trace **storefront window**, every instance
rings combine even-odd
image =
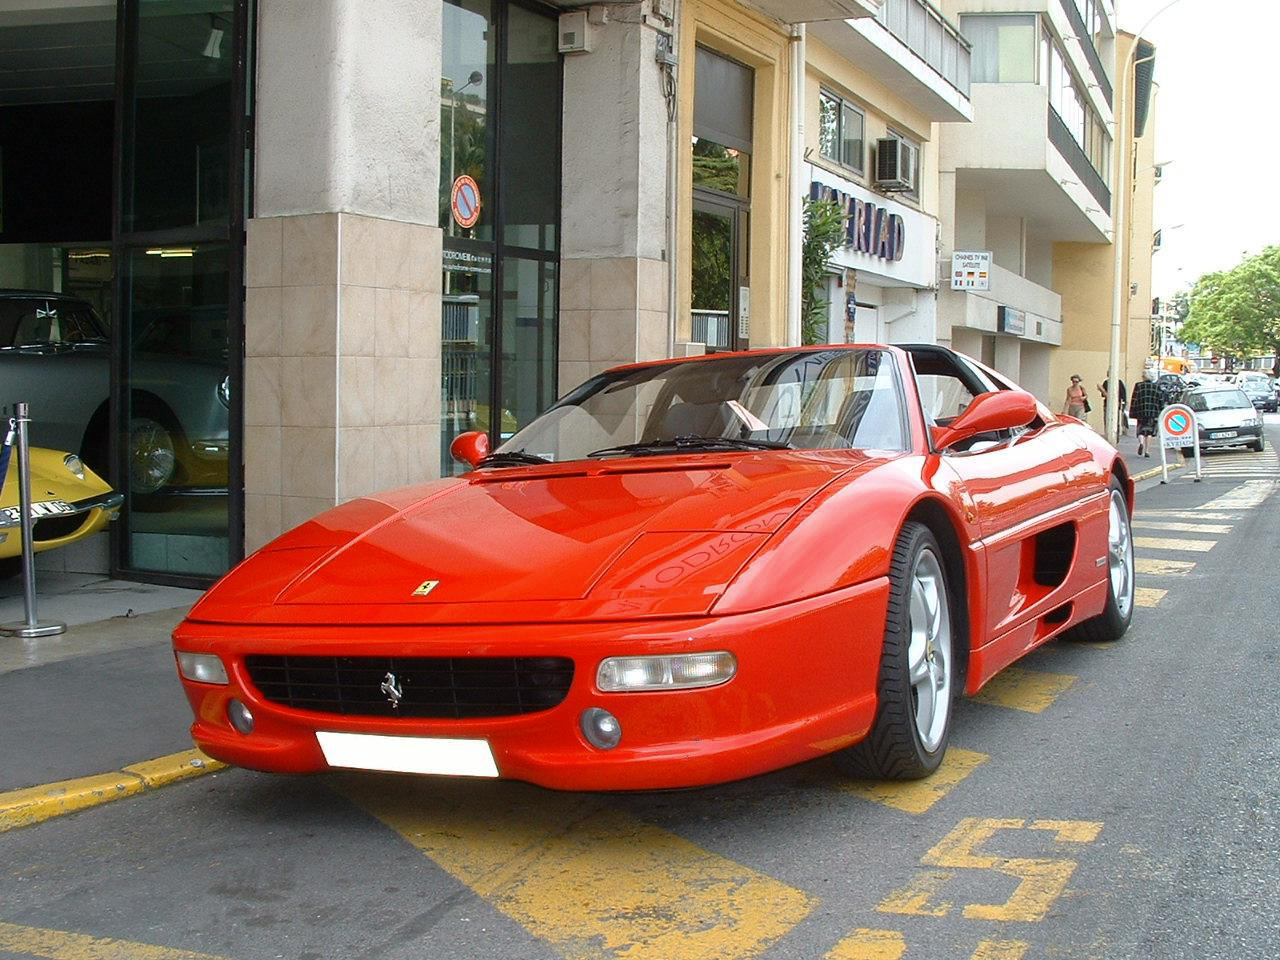
[[[213,575],[226,570],[228,559],[229,366],[227,245],[190,245],[131,249],[126,262],[124,309],[127,321],[122,332],[127,346],[123,371],[130,388],[127,415],[122,421],[126,475],[123,485],[129,506],[124,518],[127,568],[178,574]]]
[[[234,3],[230,0],[210,2],[173,2],[169,0],[143,0],[138,5],[136,66],[130,103],[132,136],[127,146],[131,174],[127,180],[122,228],[127,232],[148,231],[228,222],[232,100]]]
[[[554,401],[557,366],[557,266],[559,243],[561,60],[556,47],[556,19],[504,0],[448,0],[444,3],[440,223],[445,232],[442,365],[443,414],[441,468],[446,475],[463,469],[447,452],[458,433],[482,429],[498,443]]]

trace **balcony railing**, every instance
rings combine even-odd
[[[876,19],[891,33],[945,80],[967,97],[970,92],[970,44],[936,7],[925,0],[883,0]]]
[[[1068,127],[1051,105],[1048,110],[1048,136],[1051,143],[1067,161],[1072,170],[1099,204],[1101,211],[1110,215],[1111,207],[1111,192],[1102,176],[1096,171],[1085,152],[1076,141]]]
[[[1091,28],[1085,23],[1075,0],[1061,0],[1061,4],[1082,47],[1096,82],[1108,106],[1113,105],[1113,89],[1100,57],[1094,45]]]

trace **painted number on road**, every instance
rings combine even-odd
[[[909,885],[886,898],[877,908],[879,912],[940,917],[948,915],[953,904],[935,900],[959,869],[992,871],[1016,879],[1019,883],[1005,902],[968,904],[962,909],[965,918],[1003,922],[1036,922],[1043,919],[1054,902],[1061,896],[1078,865],[1077,860],[1066,858],[1005,857],[985,850],[984,846],[1003,831],[1043,831],[1050,834],[1057,844],[1087,844],[1095,841],[1102,830],[1102,823],[1086,821],[996,819],[965,818],[920,860],[924,866],[938,868],[917,873]]]

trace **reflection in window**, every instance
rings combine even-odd
[[[131,250],[126,262],[125,305],[127,347],[125,374],[133,386],[122,424],[124,487],[130,509],[126,512],[127,566],[136,569],[195,575],[217,575],[228,568],[228,508],[227,504],[230,396],[228,386],[228,248],[221,244],[155,248]]]
[[[464,236],[482,239],[492,239],[492,192],[488,168],[490,121],[489,94],[493,72],[495,39],[489,12],[490,0],[446,0],[442,9],[441,150],[440,179],[440,225],[448,236]],[[473,177],[479,186],[482,204],[479,222],[466,231],[455,223],[451,214],[452,189],[456,178],[465,174]]]
[[[746,197],[750,195],[750,155],[744,151],[723,145],[707,139],[694,137],[692,149],[693,165],[693,186]]]
[[[228,223],[232,82],[233,68],[233,0],[145,0],[139,6],[137,63],[132,104],[132,136],[126,144],[127,169],[131,172],[125,188],[124,230],[131,232]]]
[[[491,356],[493,323],[492,258],[487,252],[446,248],[444,252],[444,291],[442,309],[442,468],[445,474],[461,472],[463,468],[452,459],[448,451],[454,438],[465,431],[490,431],[492,368]]]
[[[961,17],[961,30],[971,44],[971,78],[973,82],[1036,83],[1036,69],[1037,17],[1033,15],[980,15]]]
[[[555,262],[508,257],[503,266],[502,393],[502,420],[500,438],[505,441],[517,429],[530,422],[555,399],[557,370],[555,365],[557,274]]]
[[[863,169],[864,135],[865,122],[863,113],[848,102],[824,90],[820,96],[820,155],[861,173]]]

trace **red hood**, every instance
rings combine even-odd
[[[193,610],[190,619],[219,622],[436,623],[538,619],[549,613],[564,617],[705,613],[749,557],[820,488],[855,465],[872,465],[859,454],[800,451],[723,457],[665,457],[484,472],[353,501],[321,515],[259,551],[217,584]],[[426,595],[413,595],[426,581],[439,581]]]

